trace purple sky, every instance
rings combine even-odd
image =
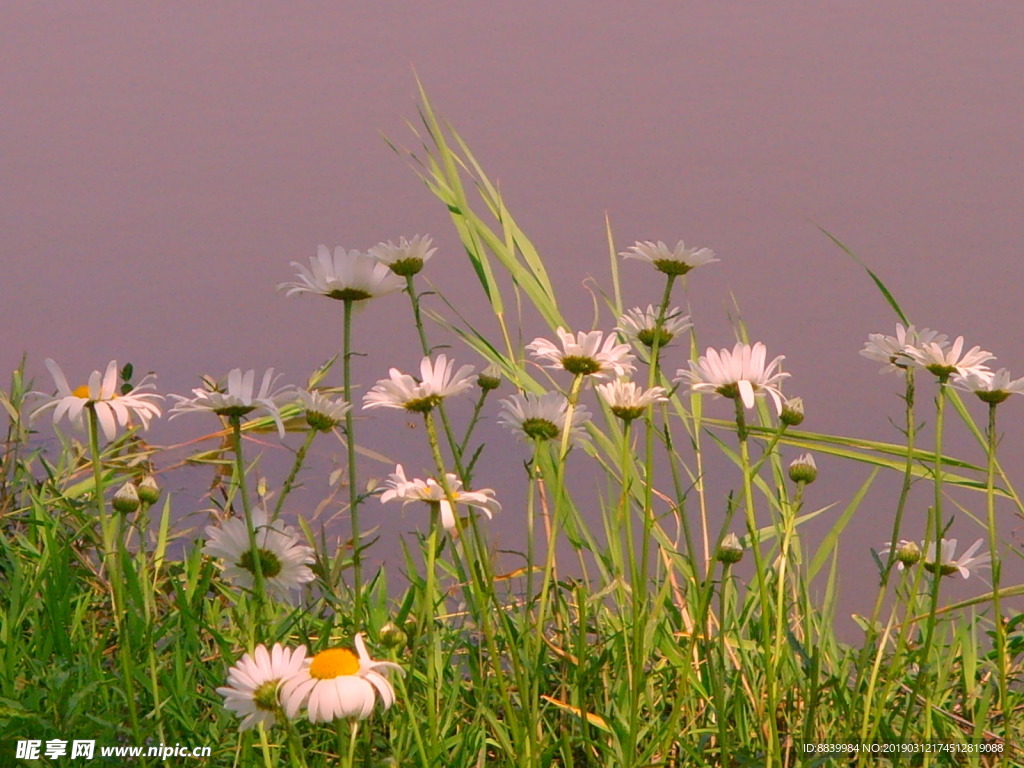
[[[895,318],[863,273],[816,230],[818,223],[847,243],[886,281],[912,319],[991,350],[1019,376],[1024,370],[1020,312],[1020,203],[1024,180],[1024,7],[1015,2],[940,2],[608,3],[262,3],[8,2],[0,10],[0,69],[5,113],[0,123],[0,246],[4,263],[0,367],[8,372],[27,351],[30,369],[48,389],[41,359],[54,356],[74,379],[114,358],[159,372],[161,391],[183,392],[203,373],[222,374],[232,367],[277,367],[295,382],[337,349],[337,309],[313,300],[286,299],[273,289],[322,242],[363,249],[383,239],[430,232],[439,248],[429,276],[471,314],[481,301],[445,212],[380,136],[412,144],[405,120],[416,121],[414,67],[435,103],[464,135],[547,260],[570,317],[583,329],[592,323],[585,274],[609,285],[604,226],[607,211],[621,250],[637,239],[685,240],[713,247],[723,260],[692,278],[689,297],[703,344],[731,344],[727,314],[732,290],[752,331],[794,373],[787,391],[807,400],[810,429],[897,440],[889,418],[900,419],[899,385],[856,354],[869,331],[891,331]],[[417,361],[401,297],[389,297],[362,314],[368,351],[358,369],[366,382]],[[627,303],[656,302],[659,289],[641,264],[626,262],[621,269]],[[862,477],[861,469],[824,461],[848,481],[842,491],[821,487],[813,503],[834,502]],[[1020,427],[1006,439],[1006,457],[1022,456]],[[1004,424],[1023,423],[1014,403],[1005,406]],[[877,521],[858,540],[879,541]],[[878,497],[885,528],[892,501]],[[958,524],[957,533],[973,539],[978,528]],[[979,451],[965,443],[964,458],[981,461]]]

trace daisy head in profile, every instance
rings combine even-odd
[[[680,239],[672,249],[662,241],[638,241],[620,255],[628,259],[635,259],[649,263],[662,273],[672,276],[684,276],[694,268],[718,261],[713,250],[705,247],[689,247]]]
[[[397,244],[390,241],[380,243],[369,249],[368,254],[380,263],[385,265],[396,275],[403,277],[411,277],[420,272],[437,249],[431,247],[432,241],[430,237],[416,235],[410,241],[402,236]]]
[[[151,419],[161,416],[161,410],[157,402],[163,399],[161,395],[146,391],[154,387],[152,374],[147,376],[134,386],[119,386],[119,368],[116,360],[111,360],[104,372],[92,371],[86,384],[72,388],[59,365],[51,359],[46,359],[45,364],[52,377],[57,388],[57,394],[52,396],[39,392],[31,393],[42,398],[46,401],[32,412],[33,418],[42,412],[52,408],[54,424],[66,416],[73,426],[83,430],[87,428],[86,419],[88,413],[92,412],[106,440],[111,441],[116,437],[118,427],[128,427],[134,416],[145,430]]]
[[[559,345],[538,336],[525,348],[550,369],[563,369],[576,376],[592,377],[599,380],[608,380],[628,375],[635,369],[628,344],[621,344],[613,333],[604,338],[602,331],[580,332],[575,335],[560,327],[556,331]]]
[[[935,344],[942,350],[948,346],[947,336],[926,328],[918,330],[913,324],[905,327],[897,322],[894,336],[878,333],[869,334],[868,340],[860,353],[864,357],[885,364],[879,373],[906,371],[916,365],[912,357],[908,353],[909,349]]]
[[[498,422],[528,441],[541,442],[558,439],[566,427],[568,408],[568,399],[559,392],[548,392],[541,395],[529,393],[515,394],[501,401],[501,409]],[[581,445],[588,441],[584,425],[591,419],[591,415],[584,405],[574,407],[568,430],[568,438],[573,445]]]
[[[390,369],[388,379],[379,380],[363,398],[363,409],[383,407],[400,409],[427,414],[445,398],[464,392],[473,387],[476,382],[471,365],[464,365],[456,370],[454,362],[441,353],[434,362],[428,357],[422,358],[419,378],[401,372],[395,368]]]
[[[297,281],[280,283],[277,287],[289,296],[304,293],[324,296],[331,299],[358,303],[399,290],[404,287],[404,281],[383,263],[373,256],[356,250],[347,250],[339,245],[332,251],[325,245],[320,245],[316,256],[310,258],[308,267],[298,262],[291,263],[298,270]]]
[[[237,368],[230,371],[225,384],[204,379],[204,387],[193,389],[192,396],[170,395],[176,402],[172,408],[170,419],[185,413],[196,412],[211,412],[221,417],[238,420],[252,414],[262,414],[271,416],[277,424],[280,436],[284,438],[285,430],[280,413],[280,406],[294,399],[294,387],[275,387],[279,376],[275,376],[274,369],[268,369],[263,376],[259,389],[255,389],[255,371],[251,369],[244,372]]]
[[[689,316],[682,313],[679,308],[674,307],[667,311],[659,324],[658,316],[660,311],[652,305],[648,305],[646,309],[636,307],[628,310],[618,318],[615,330],[634,343],[650,349],[657,345],[660,349],[666,346],[677,336],[693,326]]]
[[[341,718],[367,719],[378,701],[385,711],[395,702],[395,691],[387,676],[391,672],[404,673],[399,665],[391,662],[375,660],[369,656],[363,634],[355,635],[355,651],[342,647],[329,648],[306,660],[299,672],[285,681],[281,689],[280,696],[284,711],[292,719],[305,705],[310,722],[328,722]]]
[[[460,504],[481,510],[489,519],[502,508],[495,498],[495,491],[487,487],[472,491],[464,489],[460,479],[453,473],[446,473],[445,480],[447,488],[433,478],[423,480],[418,478],[408,479],[400,463],[385,482],[385,489],[380,498],[382,503],[386,503],[397,500],[402,501],[404,506],[410,502],[419,501],[437,506],[441,524],[450,533],[457,531],[458,525],[453,504]]]
[[[766,346],[759,342],[752,345],[738,342],[732,350],[724,349],[717,351],[711,348],[696,361],[689,361],[690,370],[682,369],[677,372],[677,379],[688,384],[693,392],[708,392],[731,399],[741,401],[746,408],[752,408],[757,397],[771,396],[778,413],[782,412],[784,399],[780,388],[781,382],[790,375],[781,371],[780,366],[784,356],[778,356],[767,363]]]
[[[269,652],[263,644],[257,646],[252,653],[246,653],[228,672],[227,685],[216,689],[224,699],[224,706],[241,718],[238,731],[248,730],[261,724],[268,729],[285,717],[279,698],[279,693],[284,682],[291,679],[301,671],[306,655],[306,649],[303,645],[295,649],[286,648],[278,643]]]

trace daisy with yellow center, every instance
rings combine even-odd
[[[280,696],[284,710],[289,718],[294,718],[304,705],[311,723],[326,722],[341,718],[365,719],[371,714],[378,697],[384,710],[388,709],[395,701],[394,690],[386,675],[392,670],[403,673],[401,666],[391,662],[374,660],[368,654],[362,632],[355,637],[356,652],[346,648],[331,648],[319,653],[305,663],[300,671],[283,684]]]
[[[39,392],[33,393],[48,398],[45,403],[32,412],[33,417],[50,408],[54,409],[53,420],[55,424],[65,416],[78,429],[86,429],[85,415],[88,408],[93,410],[100,428],[108,441],[112,441],[116,436],[118,426],[128,427],[133,416],[137,418],[144,429],[148,428],[150,419],[161,416],[161,410],[156,401],[164,399],[160,395],[144,391],[153,388],[152,376],[147,376],[129,391],[123,394],[118,391],[118,365],[116,360],[110,361],[104,373],[93,371],[87,383],[72,389],[60,367],[51,359],[47,359],[44,363],[51,374],[58,391],[54,397]]]
[[[332,299],[351,302],[360,302],[401,289],[405,283],[386,266],[368,254],[338,246],[332,251],[325,245],[319,245],[316,257],[311,257],[309,268],[297,262],[291,262],[298,271],[298,281],[278,284],[278,290],[285,290],[287,296],[304,293],[318,294]]]

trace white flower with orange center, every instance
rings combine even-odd
[[[617,338],[611,333],[601,344],[604,337],[602,331],[580,332],[574,335],[560,326],[556,331],[561,347],[546,339],[537,337],[525,348],[551,368],[565,370],[577,376],[591,376],[598,379],[611,379],[628,375],[634,370],[633,359],[628,345],[619,343]]]
[[[132,416],[137,418],[145,430],[151,418],[158,418],[162,412],[155,401],[163,399],[161,395],[144,391],[153,388],[152,376],[148,375],[126,393],[118,392],[118,366],[116,360],[110,361],[104,373],[92,371],[87,384],[72,389],[60,367],[51,359],[46,359],[45,364],[53,379],[58,391],[54,397],[37,391],[31,394],[44,397],[47,401],[32,412],[33,418],[50,407],[54,409],[53,420],[55,424],[65,416],[78,429],[86,429],[86,413],[89,408],[95,413],[98,424],[107,440],[112,441],[116,436],[118,426],[129,427]]]
[[[276,724],[283,711],[278,696],[282,684],[299,673],[303,665],[307,650],[303,645],[296,649],[288,649],[277,643],[269,653],[264,645],[258,645],[252,654],[247,653],[228,671],[227,686],[216,688],[217,693],[224,697],[224,707],[242,718],[239,727],[240,732],[262,724],[266,729]]]
[[[333,252],[325,245],[319,245],[317,257],[311,257],[309,269],[297,261],[291,263],[298,271],[298,281],[281,283],[277,286],[279,290],[285,290],[288,296],[301,293],[311,293],[342,301],[360,302],[404,288],[404,282],[386,266],[371,256],[356,250],[347,251],[341,246],[336,247]]]
[[[680,369],[677,373],[678,378],[688,383],[694,392],[710,392],[735,400],[739,398],[747,409],[752,408],[756,397],[770,395],[776,406],[777,412],[782,413],[783,397],[779,386],[784,378],[790,375],[779,370],[783,356],[778,356],[766,364],[766,346],[759,342],[752,345],[737,343],[732,350],[724,349],[717,351],[711,348],[698,360],[689,362],[690,370]]]
[[[315,723],[350,717],[365,719],[371,714],[378,697],[384,710],[388,709],[395,701],[394,690],[386,675],[389,671],[405,672],[398,664],[372,659],[367,652],[362,633],[355,636],[356,652],[343,648],[330,648],[308,659],[299,672],[284,683],[281,689],[280,697],[285,713],[293,719],[302,707],[306,707],[309,721]]]
[[[683,241],[679,240],[674,248],[670,248],[662,241],[638,241],[626,251],[620,253],[621,256],[651,263],[657,270],[668,275],[677,276],[685,275],[694,268],[718,261],[713,250],[705,247],[687,247]]]

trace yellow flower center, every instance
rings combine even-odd
[[[88,385],[83,384],[75,388],[71,393],[76,397],[84,399],[89,399],[89,389]]]
[[[357,674],[360,668],[359,658],[350,650],[343,648],[331,648],[318,654],[312,659],[309,669],[310,676],[319,679],[331,679],[343,676],[351,676]]]

